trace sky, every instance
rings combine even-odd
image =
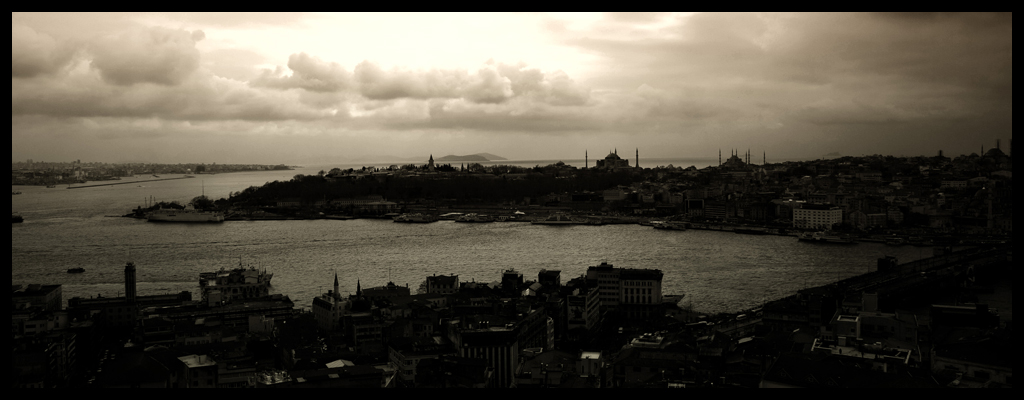
[[[755,161],[817,158],[826,155],[961,155],[991,149],[1000,138],[1006,151],[1012,138],[1012,14],[706,13],[411,13],[405,14],[199,13],[12,13],[12,161],[41,161],[295,164],[373,161],[377,159],[490,153],[514,160],[598,159],[615,149],[644,158],[711,158],[749,150]]]

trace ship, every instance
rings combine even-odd
[[[426,223],[435,222],[439,219],[436,215],[416,213],[412,213],[410,214],[402,214],[398,216],[393,219],[394,222],[405,223]]]
[[[651,226],[656,229],[667,230],[671,230],[686,231],[686,225],[684,222],[676,221],[653,221]]]
[[[579,224],[579,222],[574,221],[570,215],[565,213],[557,212],[550,215],[542,220],[535,220],[530,223],[537,225],[568,225]]]
[[[222,268],[218,271],[200,273],[199,283],[203,304],[214,305],[226,303],[236,299],[248,299],[269,296],[269,290],[273,273],[269,273],[251,266],[246,266],[239,262],[239,267],[230,270]]]
[[[494,217],[475,213],[471,213],[460,216],[454,220],[457,222],[467,222],[471,223],[476,222],[493,222],[495,221]]]
[[[67,273],[84,273],[85,271],[85,269],[81,267],[77,267],[73,268],[69,268],[67,271]]]
[[[147,214],[147,221],[154,222],[224,222],[224,214],[219,211],[204,211],[195,209],[193,205],[189,204],[182,210],[167,208],[161,208],[153,211]]]
[[[768,233],[767,229],[761,228],[757,228],[743,227],[741,228],[735,228],[732,232],[739,234],[764,235]]]
[[[13,213],[12,214],[12,223],[20,223],[24,221],[24,219],[21,215]]]
[[[818,232],[805,232],[798,236],[798,241],[803,241],[817,243],[851,244],[856,244],[856,241],[848,235],[841,235],[829,232],[820,231]]]

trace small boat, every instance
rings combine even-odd
[[[24,221],[24,219],[21,215],[12,213],[12,223],[20,223]]]
[[[73,268],[69,268],[67,271],[67,273],[84,273],[85,271],[85,269],[81,267],[77,267]]]
[[[767,230],[763,228],[736,228],[732,231],[735,233],[740,234],[763,235],[768,234]]]

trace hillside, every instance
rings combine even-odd
[[[435,162],[483,162],[490,161],[489,159],[483,156],[479,155],[468,155],[460,156],[452,155],[448,155],[443,157],[435,159]]]

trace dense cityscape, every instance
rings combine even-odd
[[[892,257],[878,259],[877,270],[766,303],[760,308],[710,315],[695,312],[682,293],[662,293],[662,270],[607,264],[591,265],[584,276],[568,277],[555,270],[542,270],[535,278],[509,268],[499,276],[470,277],[432,273],[417,289],[388,282],[358,282],[356,288],[341,288],[333,275],[334,288],[310,300],[269,293],[273,273],[246,265],[200,275],[198,291],[156,295],[136,292],[136,264],[124,266],[124,297],[69,298],[65,309],[60,284],[14,285],[12,293],[14,387],[352,387],[371,388],[468,387],[486,388],[537,387],[603,388],[770,387],[1012,387],[1010,359],[1003,349],[1010,344],[1011,322],[979,299],[998,280],[1010,278],[1012,215],[1011,158],[997,146],[981,155],[900,158],[887,156],[825,158],[813,161],[758,165],[737,151],[712,168],[640,167],[639,150],[632,164],[614,151],[590,167],[576,168],[559,163],[531,168],[503,166],[421,164],[389,168],[335,169],[233,193],[229,199],[196,198],[190,206],[231,219],[350,218],[392,218],[397,222],[429,222],[487,214],[492,223],[546,223],[551,215],[566,214],[575,223],[606,224],[639,223],[665,229],[709,229],[794,236],[815,232],[837,232],[861,240],[927,247],[935,256],[904,264]],[[132,216],[147,217],[155,212],[139,208]],[[429,216],[420,221],[402,219],[410,215]]]
[[[477,13],[269,12],[12,12],[12,387],[43,389],[157,388],[628,388],[632,389],[711,388],[1012,388],[1012,12],[585,12]]]

